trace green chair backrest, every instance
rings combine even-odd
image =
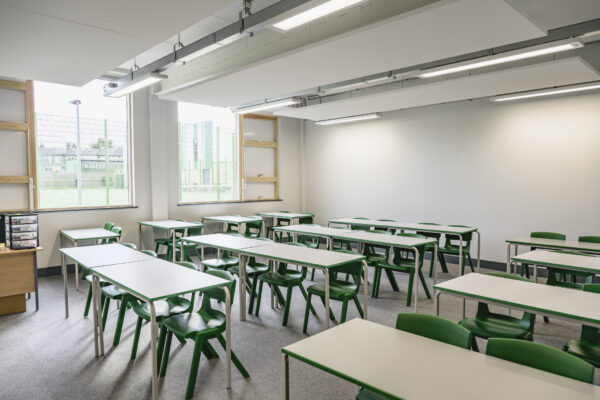
[[[110,230],[112,230],[110,231],[116,233],[120,235],[122,234],[122,228],[117,226],[113,226]]]
[[[600,243],[600,236],[579,236],[578,240],[581,242],[594,243]]]
[[[176,262],[176,264],[184,267],[189,268],[194,270],[199,271],[199,267],[195,264],[193,262],[181,261],[180,262]]]
[[[136,250],[137,248],[135,244],[131,243],[122,243],[122,245],[131,249]]]
[[[201,309],[198,311],[200,312],[204,310],[212,310],[211,303],[211,299],[221,302],[226,302],[226,297],[225,293],[221,287],[218,288],[214,288],[202,291],[203,296]],[[207,270],[205,273],[227,280],[229,282],[225,285],[228,289],[230,294],[230,299],[231,305],[233,305],[235,292],[236,282],[234,278],[229,272],[221,270]]]
[[[387,260],[387,255],[390,247],[388,246],[373,244],[366,244],[364,247],[364,255],[368,257],[376,255],[378,251],[382,251],[386,254],[386,258]],[[384,234],[388,235],[392,235],[392,232],[385,230],[380,229],[376,229],[369,232],[371,233]]]
[[[260,234],[262,231],[263,221],[261,217],[257,216],[256,221],[248,222],[246,224],[246,228],[245,232],[247,233]],[[248,218],[252,218],[254,217],[250,217]]]
[[[226,223],[225,233],[238,233],[239,231],[239,225],[236,223]],[[232,214],[231,216],[239,217],[241,216],[237,214]]]
[[[158,258],[157,257],[157,253],[152,250],[141,250],[141,252],[152,257]]]
[[[451,234],[447,234],[445,235],[446,239],[446,245],[450,245],[458,247],[460,244],[459,236],[457,235]],[[473,234],[474,233],[470,232],[469,233],[465,233],[461,235],[463,244],[463,246],[467,248],[471,246],[470,245],[472,238]],[[463,225],[449,225],[450,227],[454,227],[469,228],[469,226]]]
[[[441,236],[441,234],[440,233],[430,232],[423,232],[417,231],[416,233],[427,237],[434,238],[439,240]],[[419,224],[426,225],[438,226],[441,224],[429,222],[422,222]]]
[[[399,313],[397,317],[396,328],[404,331],[466,349],[471,349],[471,332],[467,329],[449,320],[429,314],[407,313]]]
[[[198,227],[188,228],[187,233],[188,236],[195,236],[202,235],[203,231],[203,227],[201,224],[201,222],[192,222],[200,225]]]
[[[299,220],[299,224],[313,224],[314,222],[314,216],[304,216],[306,217],[301,217],[297,220]]]
[[[357,285],[356,293],[358,292],[361,280],[361,276],[363,272],[363,266],[362,261],[355,261],[357,262],[348,263],[341,266],[335,268],[335,271],[329,271],[330,279],[331,281],[335,280],[336,274],[340,273],[345,274],[349,274],[353,279]],[[349,250],[343,249],[333,250],[336,252],[348,254],[356,255],[360,256],[362,254]]]
[[[114,227],[114,223],[112,222],[106,222],[104,225],[104,229],[106,230],[110,230]]]
[[[544,344],[522,340],[494,338],[490,338],[487,343],[486,354],[495,357],[552,373],[573,379],[593,384],[594,382],[594,367],[590,364],[575,356]]]
[[[388,231],[388,228],[382,227],[374,227],[374,231]],[[384,222],[396,222],[395,220],[391,219],[378,219],[375,221]]]
[[[566,240],[566,235],[560,233],[550,232],[531,232],[530,237],[535,238],[551,239],[558,240]]]
[[[370,226],[356,225],[351,225],[350,228],[352,230],[370,230]],[[365,217],[353,217],[353,219],[364,220],[369,220],[369,218]]]
[[[585,283],[591,283],[594,275],[588,272],[584,272],[573,270],[568,270],[557,268],[548,267],[547,270],[548,273],[547,284],[553,286],[557,286],[579,290],[583,290],[583,284],[575,282],[575,277],[580,277],[584,278]],[[572,250],[554,250],[553,252],[565,254],[594,257],[594,255]],[[562,278],[566,271],[566,280]]]
[[[401,256],[402,252],[414,253],[413,249],[401,248],[394,248],[394,261],[397,263],[401,261],[404,262],[411,261]],[[414,246],[417,250],[419,254],[419,259],[418,261],[419,265],[422,265],[426,248],[425,244]],[[399,233],[395,236],[399,236],[415,238],[427,239],[427,237],[423,235],[412,233]]]
[[[278,266],[277,272],[281,274],[285,273],[288,269],[288,263],[282,262],[280,262]],[[309,247],[305,245],[305,244],[297,242],[285,242],[286,245],[302,247]],[[303,279],[306,272],[306,267],[302,267],[303,277]]]

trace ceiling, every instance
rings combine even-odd
[[[158,95],[164,99],[193,102],[226,107],[257,101],[366,75],[390,70],[543,36],[547,33],[502,0],[455,0],[441,1],[359,29],[316,42],[310,36],[313,26],[309,26],[286,35],[270,30],[261,37],[247,38],[245,43],[238,43],[228,51],[222,49],[193,61],[187,66],[169,71],[169,80],[162,85],[164,91]],[[357,14],[347,13],[349,19],[357,19],[362,10],[356,7]],[[387,7],[385,0],[372,2],[374,7],[379,3]],[[182,89],[177,90],[177,83],[182,83]],[[305,40],[302,32],[307,32]]]
[[[500,94],[531,90],[563,85],[581,83],[600,79],[598,71],[579,57],[575,57],[560,60],[512,68],[460,78],[447,80],[384,92],[366,96],[355,97],[338,101],[301,108],[289,108],[276,111],[275,115],[313,120],[317,121],[376,112],[382,112],[491,96]]]
[[[586,21],[600,17],[600,1],[596,0],[505,0],[508,3],[543,29],[549,30]]]
[[[223,8],[223,0],[180,0],[175,4],[167,5],[161,0],[129,0],[125,1],[111,0],[98,1],[84,0],[3,0],[0,4],[0,52],[3,56],[0,65],[0,76],[22,79],[30,79],[74,85],[82,85],[98,77],[136,55]]]

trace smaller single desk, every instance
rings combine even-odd
[[[434,225],[419,223],[413,223],[390,221],[383,221],[368,219],[346,218],[328,220],[329,224],[340,224],[350,226],[374,227],[378,228],[424,232],[438,233],[438,234],[458,236],[459,240],[459,272],[462,266],[463,235],[473,233],[477,234],[477,272],[480,272],[481,252],[481,235],[478,229],[473,227],[461,227],[446,225]]]
[[[471,273],[434,285],[434,308],[436,315],[439,315],[439,296],[443,293],[464,299],[468,299],[533,313],[548,317],[571,320],[584,324],[600,327],[600,307],[597,306],[600,301],[600,295],[590,292],[586,292],[565,288],[545,285],[477,273]],[[463,303],[463,319],[465,312]]]
[[[256,222],[259,218],[244,217],[231,215],[223,215],[221,216],[217,216],[203,217],[202,220],[205,221],[212,221],[222,223],[223,231],[227,230],[225,228],[226,224],[233,224],[239,226],[240,233],[243,233],[242,226],[245,228],[245,223]]]
[[[358,261],[363,263],[364,271],[364,317],[367,318],[368,286],[368,265],[366,264],[364,256],[296,246],[279,243],[266,244],[265,246],[246,248],[240,251],[243,255],[264,258],[272,261],[289,263],[295,265],[320,269],[325,272],[325,315],[326,327],[329,328],[330,324],[330,307],[329,302],[330,292],[328,271],[345,264]],[[240,261],[240,270],[245,267],[245,262]],[[240,282],[240,285],[245,286],[245,282]]]
[[[270,218],[274,221],[273,225],[275,225],[275,221],[280,220],[288,220],[289,225],[293,225],[295,220],[300,220],[298,219],[308,217],[312,217],[315,215],[311,213],[298,213],[288,212],[273,211],[269,212],[262,212],[256,213],[257,215]]]
[[[506,240],[507,246],[507,271],[511,270],[511,246],[514,246],[514,255],[517,256],[519,245],[536,248],[547,249],[572,250],[596,254],[600,254],[600,243],[594,243],[565,240],[561,240],[537,238],[522,236]]]
[[[289,400],[289,356],[357,385],[394,399],[426,400],[448,398],[453,399],[476,400],[483,399],[492,400],[567,399],[571,400],[596,399],[600,397],[600,387],[571,379],[423,337],[364,320],[355,319],[282,348],[283,384],[282,399]],[[434,385],[426,380],[429,376],[437,377]],[[469,376],[469,383],[465,384],[465,376]]]
[[[37,252],[43,250],[41,247],[29,249],[13,250],[6,248],[0,249],[0,315],[9,314],[26,311],[26,293],[35,292],[36,312],[39,308],[38,274],[37,267]],[[5,229],[1,225],[0,229]]]
[[[534,280],[537,280],[537,266],[548,267],[553,267],[561,269],[573,270],[595,274],[600,274],[600,257],[587,256],[583,255],[568,254],[557,252],[541,250],[535,250],[512,257],[512,261],[532,265],[534,266]],[[511,273],[510,268],[506,273]]]
[[[102,266],[147,260],[154,258],[141,252],[122,245],[117,243],[112,244],[98,245],[79,247],[72,247],[59,249],[61,256],[61,265],[63,276],[65,307],[65,316],[69,317],[66,262],[66,258],[70,259],[87,270]]]
[[[200,227],[203,225],[199,223],[181,221],[171,220],[162,220],[160,221],[147,221],[139,222],[140,250],[143,249],[142,230],[142,226],[146,226],[160,229],[167,230],[169,234],[172,238],[172,245],[173,249],[172,254],[172,262],[175,262],[176,244],[176,239],[175,230],[185,229],[192,228]]]
[[[62,238],[67,238],[72,242],[74,247],[78,247],[78,242],[83,241],[93,240],[112,239],[118,240],[121,235],[112,231],[101,228],[83,228],[85,229],[80,229],[60,230],[61,236],[61,246],[62,244]],[[75,273],[76,289],[79,290],[79,270],[76,264],[75,269]]]
[[[226,374],[227,388],[231,388],[231,353],[230,312],[230,294],[227,287],[228,281],[212,275],[200,272],[159,259],[151,257],[151,260],[122,264],[111,265],[93,269],[94,280],[99,287],[99,277],[115,285],[135,297],[149,304],[151,316],[150,320],[151,332],[152,376],[152,400],[158,400],[157,342],[158,328],[154,302],[174,296],[220,287],[226,292]],[[101,322],[98,327],[101,345],[103,345]]]
[[[198,244],[201,248],[201,259],[204,260],[204,247],[212,247],[218,249],[218,251],[225,250],[240,254],[242,249],[252,247],[263,246],[270,243],[262,240],[247,238],[242,236],[219,233],[220,234],[198,235],[199,236],[183,237],[181,240],[182,243],[193,243]],[[240,259],[240,263],[244,266],[239,268],[240,280],[239,288],[240,306],[240,320],[245,320],[246,314],[246,281],[245,260]],[[184,261],[183,245],[181,253],[181,261]]]

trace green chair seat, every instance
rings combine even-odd
[[[163,321],[163,325],[170,331],[176,335],[185,338],[193,338],[199,331],[207,334],[212,333],[216,334],[225,331],[226,325],[226,314],[218,310],[212,310],[211,314],[189,313],[181,314],[170,317]]]
[[[508,338],[529,340],[533,340],[533,334],[529,329],[528,321],[495,313],[494,316],[482,316],[474,318],[467,318],[460,321],[459,325],[467,329],[477,337],[486,338]]]
[[[582,339],[572,339],[563,346],[563,350],[570,354],[576,356],[593,365],[597,368],[600,368],[600,342],[596,341],[592,342]]]
[[[239,263],[239,258],[231,256],[224,256],[222,257],[213,259],[203,260],[201,263],[203,267],[207,268],[224,270],[234,266]]]
[[[346,298],[352,298],[356,293],[358,286],[356,283],[344,281],[334,281],[329,284],[330,294],[330,299],[342,301]],[[325,283],[317,283],[310,286],[306,289],[308,293],[319,296],[325,296]]]
[[[173,297],[165,300],[161,300],[154,302],[155,309],[157,318],[179,314],[188,311],[192,302],[184,297]],[[139,304],[132,307],[133,311],[139,316],[148,321],[151,317],[150,308],[146,302]]]
[[[281,286],[293,285],[297,285],[301,283],[305,279],[301,276],[299,276],[295,273],[291,273],[267,272],[262,274],[259,279],[263,282],[270,284]]]
[[[248,276],[252,276],[257,273],[263,273],[268,271],[269,270],[269,266],[265,264],[257,264],[253,266],[251,265],[246,265],[246,275]],[[239,265],[236,265],[228,269],[229,272],[235,275],[239,275]]]
[[[116,299],[125,294],[127,293],[115,285],[108,285],[101,288],[103,297],[104,296],[106,296],[112,299]]]

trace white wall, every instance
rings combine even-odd
[[[148,90],[135,92],[133,102],[134,134],[134,173],[136,208],[47,212],[40,212],[40,244],[44,249],[38,256],[38,267],[43,268],[61,265],[58,250],[62,245],[71,246],[70,242],[61,245],[59,230],[103,226],[105,222],[110,221],[122,227],[124,234],[121,242],[139,243],[138,221],[148,220],[180,218],[197,221],[204,216],[234,213],[244,215],[249,215],[259,211],[282,210],[298,210],[300,206],[299,173],[299,120],[280,118],[279,153],[280,197],[284,201],[278,202],[228,203],[186,206],[178,206],[177,106],[175,102],[160,100]],[[144,230],[144,242],[146,248],[153,246],[151,231]],[[13,143],[4,136],[0,135],[0,149]],[[0,210],[6,208],[7,198],[0,196]],[[10,104],[4,105],[0,96],[0,109],[10,110]]]
[[[446,224],[464,224],[480,228],[482,236],[482,259],[505,262],[506,254],[505,238],[540,230],[563,232],[573,239],[580,235],[600,234],[600,93],[592,94],[507,103],[493,103],[487,100],[455,103],[387,113],[379,120],[353,124],[322,127],[307,122],[305,137],[306,209],[315,213],[320,223],[336,217],[361,216],[376,218],[392,218],[409,222],[431,221]]]

